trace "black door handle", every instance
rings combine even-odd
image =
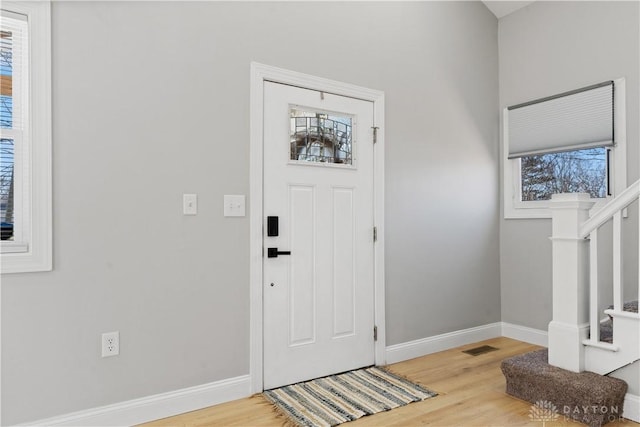
[[[277,255],[289,255],[292,253],[289,251],[278,251],[278,248],[268,248],[267,257],[270,258],[275,258],[279,256]]]

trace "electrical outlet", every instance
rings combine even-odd
[[[107,357],[119,355],[119,333],[117,330],[116,332],[102,333],[102,357]]]
[[[224,195],[224,217],[245,217],[245,195]]]

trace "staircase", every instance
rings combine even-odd
[[[640,196],[640,181],[636,181],[620,195],[612,200],[579,225],[579,237],[589,240],[589,259],[587,265],[589,273],[589,311],[588,315],[589,333],[582,342],[584,346],[584,369],[604,375],[640,359],[640,318],[637,301],[623,304],[624,282],[622,261],[623,257],[622,232],[622,223],[625,209]],[[601,227],[609,221],[613,221],[613,246],[611,252],[613,256],[613,305],[603,311],[609,318],[603,325],[600,304],[602,292],[598,279],[598,238]],[[612,325],[612,333],[611,337],[606,334],[609,319]],[[601,327],[605,326],[605,335],[601,335]],[[636,284],[636,289],[640,290],[640,284]]]
[[[640,197],[640,179],[619,195],[600,207],[586,194],[556,194],[551,199],[553,270],[553,319],[549,325],[549,352],[525,355],[503,361],[502,369],[507,381],[507,392],[535,404],[539,400],[549,401],[557,407],[568,407],[562,402],[569,402],[577,408],[574,414],[567,414],[573,419],[591,425],[597,426],[613,420],[611,416],[603,417],[596,413],[589,413],[588,407],[614,408],[621,412],[626,383],[604,376],[632,363],[640,363],[640,317],[637,300],[623,303],[624,294],[640,295],[640,283],[632,284],[632,289],[624,289],[623,264],[623,220],[626,216],[626,209]],[[599,265],[607,259],[611,259],[613,276],[608,287],[599,282]],[[604,234],[603,225],[612,223],[612,247],[604,248],[599,238]],[[640,244],[640,235],[633,238]]]
[[[640,359],[640,337],[638,315],[638,301],[633,301],[624,304],[622,312],[615,312],[612,307],[604,311],[610,316],[599,325],[600,336],[597,342],[592,341],[591,336],[585,342],[585,369],[594,372],[604,375],[608,374],[624,366]]]
[[[601,321],[600,326],[600,341],[605,342],[612,344],[613,342],[613,317],[609,316],[605,321]],[[633,313],[638,313],[638,300],[634,301],[628,302],[623,305],[623,311]],[[612,310],[614,306],[609,306],[608,309]]]
[[[590,372],[576,373],[549,365],[547,358],[547,350],[544,349],[513,357],[502,362],[501,368],[506,379],[507,385],[507,393],[514,396],[537,405],[541,402],[549,402],[543,406],[555,408],[555,412],[558,418],[562,416],[595,427],[617,420],[622,416],[627,384],[619,379],[603,376]],[[556,417],[552,415],[549,420]]]

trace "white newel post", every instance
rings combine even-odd
[[[589,210],[594,204],[587,193],[573,193],[569,194],[554,194],[551,199],[552,227],[553,308],[553,318],[549,325],[548,333],[549,337],[549,364],[575,372],[584,371],[584,346],[582,342],[588,335],[589,286],[588,282],[589,274],[588,261],[589,251],[588,240],[580,237],[579,232],[580,227],[589,217]]]

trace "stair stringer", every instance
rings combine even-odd
[[[635,362],[640,359],[640,315],[637,313],[609,310],[604,311],[613,317],[613,345],[602,343],[595,344],[589,340],[585,341],[585,370],[604,375],[608,374],[622,367]]]

